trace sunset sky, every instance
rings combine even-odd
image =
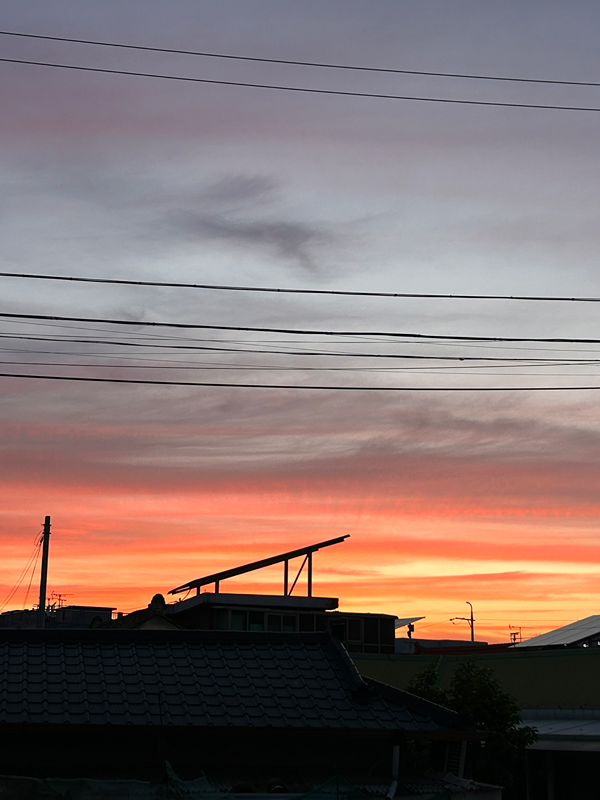
[[[340,597],[340,608],[423,617],[417,635],[467,639],[468,627],[449,621],[475,607],[477,638],[504,642],[517,627],[527,637],[600,611],[600,391],[519,391],[518,387],[600,386],[600,343],[458,342],[388,337],[389,332],[463,336],[600,339],[597,303],[355,297],[106,285],[0,277],[0,313],[322,331],[311,335],[0,318],[1,373],[193,382],[284,384],[278,389],[91,383],[0,376],[0,591],[3,601],[20,575],[47,514],[52,516],[49,587],[72,603],[111,605],[125,612],[147,604],[152,596],[207,573],[347,533],[352,538],[315,556],[315,594]],[[1,58],[220,80],[394,95],[598,108],[599,112],[480,106],[316,94],[176,81],[0,62],[0,271],[128,280],[403,293],[600,296],[600,157],[600,88],[350,71],[138,51],[0,35]],[[0,0],[4,31],[265,58],[450,73],[598,82],[600,6],[590,0],[484,3],[479,0],[102,0]],[[230,590],[281,591],[281,569],[275,568],[222,585]],[[37,574],[26,602],[28,576],[6,609],[35,603]],[[521,358],[515,361],[453,361],[440,358]],[[460,387],[502,388],[506,391],[456,392]],[[339,387],[380,387],[379,391],[348,391]]]

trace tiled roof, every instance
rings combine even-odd
[[[49,631],[4,631],[0,633],[0,723],[36,723],[102,725],[148,725],[218,727],[285,727],[323,729],[343,728],[434,732],[457,726],[455,713],[374,681],[363,682],[342,645],[325,634],[264,634],[191,631],[53,630]]]

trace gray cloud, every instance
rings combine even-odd
[[[91,253],[83,258],[103,261],[110,256],[116,258],[116,263],[130,259],[133,254],[169,252],[185,243],[221,245],[221,252],[248,250],[255,255],[267,255],[285,267],[295,267],[314,276],[323,272],[332,250],[342,248],[342,235],[333,224],[312,220],[308,213],[289,207],[294,189],[266,174],[231,173],[217,178],[201,174],[195,179],[164,178],[163,173],[149,171],[144,158],[116,166],[100,158],[89,161],[74,158],[57,161],[54,167],[39,168],[23,161],[19,166],[20,182],[8,170],[2,184],[6,188],[4,204],[4,253],[16,260],[27,261],[33,242],[43,236],[52,238],[55,246],[44,253],[44,260],[51,260],[54,253],[68,254],[70,250],[82,257],[87,246]],[[40,228],[26,238],[14,236],[15,221],[21,220],[25,204],[33,213],[32,224]],[[48,226],[54,215],[57,224]]]
[[[238,174],[225,177],[208,186],[200,191],[199,197],[214,205],[225,205],[268,202],[273,201],[276,191],[280,188],[275,180],[267,176],[261,175],[250,175]]]
[[[273,219],[246,220],[216,213],[211,214],[207,213],[180,212],[176,219],[176,227],[195,239],[216,241],[236,246],[262,250],[289,261],[311,273],[316,273],[321,270],[314,250],[330,244],[334,241],[333,233],[313,224]]]

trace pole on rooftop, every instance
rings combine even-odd
[[[469,621],[471,633],[471,642],[475,642],[474,633],[474,619],[473,604],[468,601],[465,602],[470,606],[470,619]]]
[[[41,569],[40,582],[40,591],[38,612],[37,619],[37,628],[42,630],[45,626],[46,595],[49,550],[50,526],[50,516],[46,516],[45,519],[43,533],[43,543]]]

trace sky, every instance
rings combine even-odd
[[[595,303],[285,294],[0,278],[0,314],[38,315],[37,319],[0,316],[0,471],[1,599],[8,596],[33,550],[45,514],[53,517],[48,589],[72,603],[107,605],[126,611],[147,605],[153,595],[215,571],[347,533],[350,539],[315,556],[314,593],[340,598],[340,608],[423,617],[415,635],[468,639],[466,600],[474,605],[477,638],[493,642],[534,635],[598,611],[600,435],[599,391],[564,388],[600,385],[600,344],[532,343],[530,338],[599,339]],[[97,73],[0,61],[0,271],[48,276],[365,292],[599,297],[599,113],[342,96]],[[0,0],[4,31],[244,56],[434,72],[588,82],[597,80],[600,7],[593,2],[523,2],[356,0],[103,0]],[[419,97],[600,108],[600,88],[351,71],[110,48],[1,35],[2,58],[228,81]],[[230,581],[229,591],[281,591],[279,567]],[[55,376],[239,384],[248,388],[70,381]],[[35,604],[37,572],[29,570],[5,610]],[[516,337],[514,343],[391,338],[390,332],[461,337]],[[239,330],[150,327],[148,322],[225,326]],[[315,332],[287,334],[243,327]],[[49,320],[42,317],[80,317],[90,321]]]

